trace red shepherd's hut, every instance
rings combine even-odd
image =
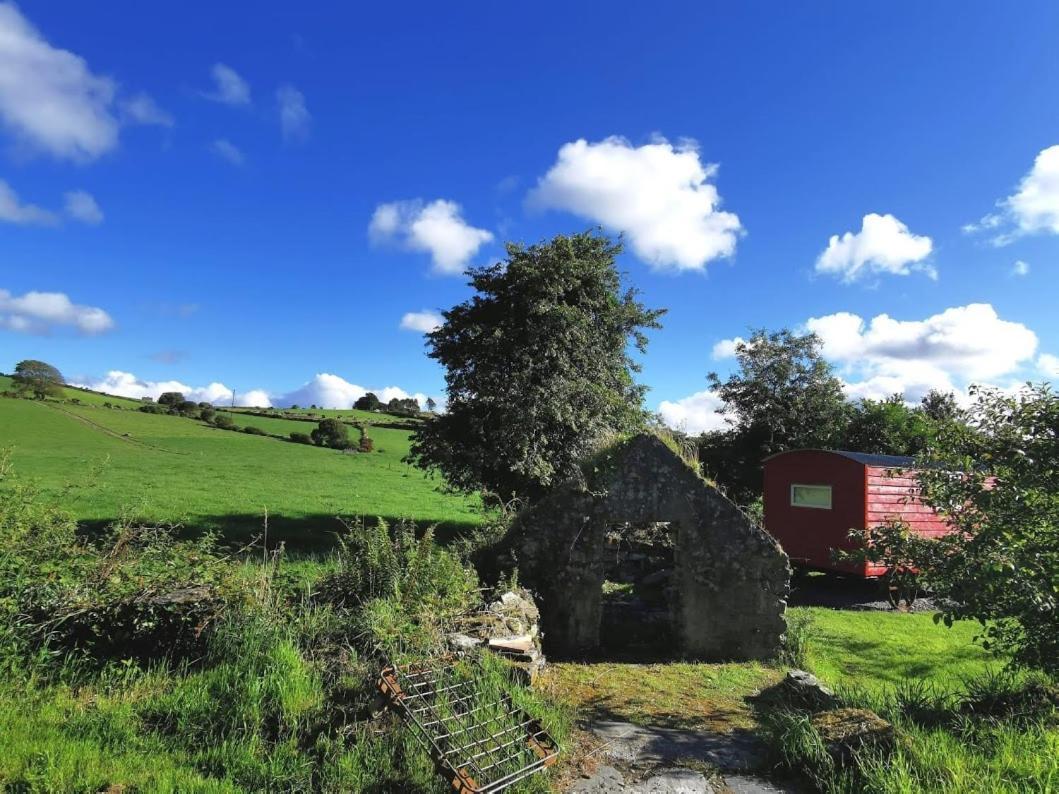
[[[837,563],[832,558],[832,549],[853,550],[853,543],[848,536],[849,530],[875,527],[893,519],[901,519],[917,534],[933,538],[945,534],[949,526],[919,499],[913,458],[842,451],[793,450],[771,456],[764,461],[764,528],[778,540],[794,564],[809,568],[875,576],[885,573],[885,567],[869,564]]]

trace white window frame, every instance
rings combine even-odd
[[[813,509],[831,510],[833,505],[833,490],[831,484],[820,484],[792,483],[790,487],[790,504],[792,507]],[[821,505],[800,504],[795,502],[795,488],[813,488],[818,489],[823,488],[827,489],[828,497],[828,502],[827,506]]]

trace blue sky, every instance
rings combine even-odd
[[[177,381],[219,400],[230,390],[273,401],[344,401],[363,387],[441,396],[443,383],[407,313],[434,313],[468,297],[462,267],[494,261],[508,238],[528,242],[597,225],[626,236],[622,268],[648,305],[670,309],[643,362],[649,407],[694,430],[716,423],[704,375],[731,367],[725,343],[756,327],[813,327],[855,398],[904,390],[911,400],[933,385],[962,391],[973,381],[1004,385],[1059,375],[1059,147],[1058,5],[1051,3],[730,4],[692,3],[531,4],[519,9],[482,3],[352,6],[323,10],[287,3],[228,4],[108,2],[105,6],[57,1],[0,7],[0,370],[28,356],[54,362],[72,380],[138,395]]]

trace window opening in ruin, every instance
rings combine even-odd
[[[674,588],[673,578],[676,525],[668,522],[653,522],[642,524],[615,524],[608,526],[605,536],[604,569],[601,609],[600,650],[605,656],[640,660],[672,658],[677,646],[673,622]]]

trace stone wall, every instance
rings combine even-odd
[[[640,435],[614,446],[585,464],[585,478],[567,483],[517,517],[509,537],[524,581],[539,593],[547,652],[567,656],[590,654],[600,646],[601,593],[604,576],[607,531],[618,524],[646,525],[666,521],[675,527],[674,560],[670,592],[675,644],[671,656],[707,659],[763,659],[776,655],[786,626],[784,616],[790,573],[787,558],[774,540],[653,435]]]

